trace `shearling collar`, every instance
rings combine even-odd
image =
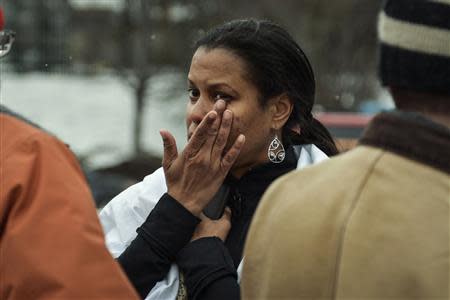
[[[382,113],[376,116],[369,125],[360,141],[360,144],[381,148],[394,153],[430,166],[450,174],[450,129],[442,125],[438,124],[419,114],[407,112],[395,111],[394,112]]]

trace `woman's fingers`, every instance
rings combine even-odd
[[[207,217],[202,213],[198,216],[201,220],[196,229],[191,240],[192,241],[202,238],[207,237],[217,237],[224,241],[225,241],[231,227],[231,211],[229,207],[226,207],[224,213],[220,219],[216,220],[212,220]]]
[[[209,219],[202,211],[197,217],[202,221],[204,221],[209,220]]]
[[[225,110],[225,112],[223,113],[221,125],[216,138],[215,141],[212,151],[211,150],[213,160],[220,160],[222,156],[222,153],[227,143],[231,129],[232,124],[233,114],[230,110]]]
[[[216,120],[218,117],[217,111],[210,111],[203,119],[199,125],[196,129],[189,141],[185,149],[185,150],[188,155],[195,154],[200,150],[208,138],[215,138],[215,134],[217,133],[218,127]],[[216,123],[216,125],[213,124]]]
[[[216,111],[218,115],[218,116],[214,122],[211,126],[211,128],[208,132],[208,136],[204,144],[204,148],[206,151],[206,153],[210,153],[216,139],[217,139],[219,128],[220,128],[223,121],[223,114],[226,106],[224,101],[222,100],[218,100],[214,106],[214,111]]]
[[[177,154],[175,140],[171,134],[165,131],[161,131],[164,143],[164,152],[163,165],[169,194],[176,199],[190,211],[197,216],[207,204],[217,191],[223,181],[231,166],[237,157],[244,141],[244,137],[239,137],[227,154],[223,163],[222,153],[227,142],[230,131],[232,120],[232,112],[228,110],[225,112],[226,103],[222,100],[218,100],[214,106],[214,110],[207,113],[194,132],[181,156]],[[212,157],[214,149],[218,154]]]
[[[223,219],[229,222],[231,221],[231,217],[232,213],[230,207],[227,206],[224,211],[224,213],[222,217],[220,218]]]
[[[226,108],[226,102],[223,100],[220,100],[216,101],[216,102],[214,106],[214,110],[219,114],[220,117],[222,115]]]
[[[166,170],[167,170],[172,164],[174,160],[178,157],[178,153],[175,139],[171,133],[165,130],[160,130],[160,134],[163,140],[163,145],[164,149],[162,165],[165,171]]]
[[[245,142],[245,136],[242,134],[240,134],[235,141],[233,145],[227,152],[223,157],[221,163],[222,172],[225,174],[229,171],[231,167],[234,163],[239,155],[240,152]]]
[[[196,154],[202,147],[206,142],[207,146],[204,148],[211,148],[217,136],[218,131],[221,123],[222,115],[226,107],[226,103],[222,100],[219,100],[215,103],[213,111],[209,112],[197,127],[186,148],[190,154]]]

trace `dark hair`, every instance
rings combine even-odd
[[[286,30],[269,21],[250,20],[237,20],[229,22],[214,28],[196,43],[194,49],[204,47],[208,49],[222,48],[232,52],[243,59],[247,65],[248,78],[257,88],[260,94],[259,101],[264,108],[270,98],[285,94],[293,101],[294,107],[286,125],[283,129],[283,140],[296,144],[315,144],[329,156],[339,153],[331,136],[325,127],[318,121],[314,119],[311,112],[313,107],[315,94],[315,81],[312,67],[303,51]],[[297,126],[301,128],[300,136],[291,129]]]
[[[390,86],[389,88],[394,101],[397,108],[401,110],[408,111],[413,111],[425,113],[450,114],[450,94],[446,93],[440,93],[420,92],[402,87]]]

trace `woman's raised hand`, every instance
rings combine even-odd
[[[168,131],[160,130],[164,145],[164,153],[162,165],[164,170],[168,190],[168,194],[178,201],[194,215],[199,216],[201,212],[218,190],[224,179],[237,158],[245,141],[244,135],[239,135],[225,154],[223,152],[227,143],[232,124],[233,114],[230,110],[226,110],[226,103],[222,100],[218,100],[215,105],[213,110],[206,115],[196,129],[182,153],[179,155],[174,137]]]

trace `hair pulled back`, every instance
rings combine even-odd
[[[269,21],[261,20],[246,19],[232,21],[216,27],[195,43],[194,50],[203,47],[207,49],[223,48],[230,51],[242,59],[246,63],[248,79],[255,85],[259,92],[260,96],[258,100],[262,107],[265,107],[271,98],[285,94],[293,103],[293,111],[283,129],[283,139],[295,144],[314,144],[330,156],[338,152],[331,136],[327,129],[312,116],[315,94],[315,80],[312,68],[306,56],[300,47],[293,39],[288,32],[278,25]],[[300,127],[300,135],[292,129]]]

